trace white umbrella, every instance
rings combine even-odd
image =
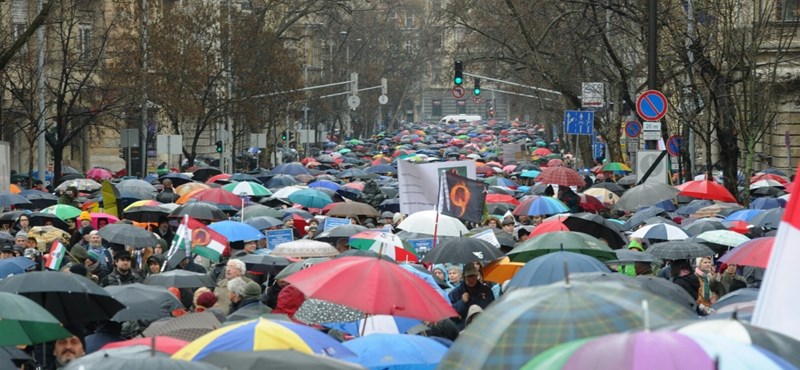
[[[284,243],[277,245],[270,255],[276,256],[300,258],[317,257],[331,257],[336,256],[339,252],[332,246],[330,244],[318,241],[305,239],[302,239]]]
[[[285,200],[293,193],[300,190],[307,189],[307,187],[302,187],[292,185],[294,186],[289,186],[281,188],[276,191],[272,194],[269,199],[283,199]]]
[[[645,226],[637,230],[629,236],[632,238],[650,239],[671,240],[682,240],[689,237],[683,229],[669,224],[661,223],[654,224]]]
[[[435,230],[437,222],[437,212],[434,210],[415,212],[409,216],[397,226],[399,229],[411,232],[425,234],[434,235],[434,230],[436,235],[458,237],[466,234],[468,230],[461,221],[453,217],[447,216],[443,214],[438,214],[438,229]]]
[[[143,193],[145,194],[154,193],[158,190],[151,184],[143,180],[137,179],[126,179],[128,180],[123,180],[116,184],[117,189],[121,192]]]

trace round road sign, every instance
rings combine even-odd
[[[668,107],[668,103],[665,97],[661,92],[654,90],[647,90],[638,97],[636,105],[637,112],[641,118],[642,118],[646,121],[658,121],[666,115]]]
[[[379,104],[384,105],[388,103],[388,97],[385,95],[380,95],[378,100],[379,102]]]
[[[481,104],[482,102],[482,98],[479,96],[474,96],[473,99],[472,98],[474,104]]]
[[[360,99],[358,96],[354,95],[350,95],[347,99],[348,106],[352,109],[356,109],[360,104]]]
[[[631,121],[627,123],[626,124],[625,129],[625,133],[627,137],[631,138],[635,138],[639,136],[641,134],[642,130],[642,126],[639,122],[635,121]]]
[[[673,135],[668,138],[666,144],[666,148],[669,154],[673,156],[678,156],[680,152],[680,148],[682,143],[682,137],[678,135]]]
[[[465,88],[462,86],[454,86],[451,90],[451,94],[454,98],[459,99],[463,98],[466,92]]]

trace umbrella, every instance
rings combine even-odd
[[[295,323],[282,321],[274,321],[260,318],[255,320],[251,320],[217,329],[195,340],[173,355],[173,358],[191,361],[200,360],[212,353],[219,352],[242,351],[277,350],[289,349],[308,354],[315,354],[338,358],[355,355],[331,337],[315,329]]]
[[[778,208],[782,208],[786,206],[787,202],[786,200],[778,198],[772,198],[762,197],[754,199],[750,204],[748,208],[762,210]]]
[[[200,220],[211,221],[219,221],[228,219],[228,216],[216,206],[212,204],[204,202],[190,202],[178,207],[169,214],[169,217],[180,218],[187,215],[190,217]]]
[[[642,328],[647,317],[651,325],[663,325],[678,319],[690,319],[694,316],[689,310],[651,293],[634,289],[624,284],[616,282],[588,283],[580,282],[571,282],[514,290],[491,306],[463,331],[440,364],[441,368],[479,369],[488,368],[519,368],[533,357],[551,347],[572,340]],[[642,301],[647,301],[650,308],[646,314],[642,308]]]
[[[201,167],[194,171],[193,174],[192,179],[199,182],[204,182],[213,176],[217,175],[222,174],[221,170],[215,167]]]
[[[414,251],[413,247],[396,235],[389,232],[378,230],[366,230],[353,235],[349,239],[348,244],[352,247],[359,250],[370,250],[382,255],[387,255],[396,261],[411,262],[415,263],[418,262],[418,258]]]
[[[308,184],[308,187],[313,189],[314,188],[324,188],[335,191],[339,189],[341,186],[340,184],[329,180],[319,180]]]
[[[207,274],[177,269],[153,275],[148,276],[145,280],[144,284],[149,285],[156,285],[164,287],[189,288],[210,287],[216,286],[214,280]]]
[[[158,222],[167,216],[171,212],[164,208],[156,206],[137,206],[139,207],[127,208],[126,209],[123,214],[125,219],[137,222]]]
[[[528,239],[518,245],[507,254],[513,262],[526,262],[545,254],[560,251],[568,251],[585,254],[589,255],[602,260],[611,260],[615,259],[615,255],[612,249],[607,245],[596,238],[585,233],[572,231],[555,231],[535,236]]]
[[[775,208],[773,209],[766,210],[751,219],[750,222],[753,226],[769,229],[777,229],[780,224],[782,218],[785,211],[785,208]]]
[[[724,218],[723,221],[748,221],[763,212],[762,210],[750,209],[740,209],[742,210],[737,210],[733,212]]]
[[[81,213],[81,209],[69,205],[63,204],[58,204],[46,208],[41,210],[41,213],[54,215],[60,219],[64,221],[71,219],[77,218]]]
[[[52,314],[30,299],[23,296],[6,292],[0,292],[0,329],[3,334],[0,338],[0,346],[12,346],[24,344],[28,345],[42,343],[72,336]]]
[[[236,195],[240,195],[244,194],[250,196],[254,196],[263,197],[272,195],[272,192],[261,184],[251,181],[242,181],[240,182],[234,182],[223,186],[223,189],[228,191]]]
[[[153,185],[146,181],[138,179],[127,179],[123,180],[116,184],[116,188],[118,189],[120,193],[124,192],[139,193],[149,194],[157,192],[157,189]]]
[[[434,210],[429,210],[412,213],[404,219],[396,228],[411,232],[432,235],[458,237],[467,233],[468,229],[458,219],[439,213]]]
[[[379,212],[369,204],[354,201],[352,202],[348,202],[338,203],[330,209],[327,213],[328,216],[341,217],[354,217],[358,216],[369,217],[379,217]]]
[[[213,188],[211,189],[203,189],[199,190],[195,193],[188,193],[183,196],[191,195],[191,199],[202,201],[219,205],[227,205],[238,209],[242,207],[243,201],[242,197],[227,190],[219,188]]]
[[[345,257],[317,264],[293,274],[285,279],[296,287],[308,297],[321,299],[355,308],[371,315],[377,314],[396,315],[435,322],[447,318],[454,317],[458,315],[446,300],[427,283],[396,264],[376,258]],[[356,296],[351,293],[360,292]],[[380,280],[381,284],[374,284]]]
[[[644,226],[634,232],[629,236],[632,238],[651,239],[668,240],[682,240],[689,237],[683,230],[676,226],[661,223]]]
[[[586,273],[570,274],[569,281],[579,281],[593,283],[599,283],[611,281],[619,282],[629,286],[633,289],[645,291],[652,293],[676,303],[692,312],[696,312],[697,302],[691,295],[678,285],[669,280],[649,275],[644,275],[633,277],[619,273],[590,272]]]
[[[328,241],[332,243],[341,238],[349,238],[354,235],[360,232],[368,230],[364,226],[352,224],[342,225],[327,229],[318,235],[315,239],[323,241]]]
[[[294,370],[298,369],[331,370],[348,370],[363,369],[363,367],[332,358],[308,354],[293,350],[271,350],[267,351],[251,351],[231,352],[231,351],[212,353],[200,360],[223,368],[230,368],[240,370],[260,370],[264,369],[267,363],[270,370]]]
[[[481,269],[483,280],[501,284],[510,279],[516,274],[518,270],[526,264],[518,262],[510,262],[509,257],[504,257],[489,263]]]
[[[155,336],[157,337],[139,338],[135,338],[118,342],[112,342],[105,345],[100,349],[110,349],[141,345],[142,346],[146,346],[150,347],[156,351],[171,355],[178,351],[189,343],[188,341],[162,336]]]
[[[692,222],[690,225],[683,226],[684,231],[688,234],[693,236],[698,235],[706,231],[717,230],[725,230],[726,228],[721,222],[713,220],[707,219],[703,219]]]
[[[91,221],[92,227],[96,229],[100,229],[101,227],[99,224],[100,220],[106,220],[106,225],[115,223],[119,221],[118,217],[110,214],[97,212],[99,213],[91,213],[90,218],[91,216]]]
[[[188,183],[193,182],[192,178],[185,174],[179,173],[171,172],[166,174],[159,177],[158,180],[163,183],[167,179],[171,180],[174,186],[179,186]]]
[[[272,218],[282,219],[284,213],[280,211],[273,208],[258,204],[254,205],[247,206],[241,210],[235,215],[239,216],[244,222],[250,218],[265,216],[274,217]]]
[[[651,263],[662,264],[662,261],[648,252],[642,252],[637,250],[631,249],[619,249],[615,251],[616,257],[615,263],[629,263],[642,262]]]
[[[27,354],[23,351],[19,349],[15,346],[7,346],[3,347],[0,347],[0,366],[7,368],[19,369],[26,364],[33,364],[33,359]]]
[[[621,196],[619,201],[614,206],[614,210],[635,211],[643,207],[654,205],[665,200],[674,198],[680,191],[671,186],[661,183],[650,182],[638,185],[629,189]]]
[[[206,184],[195,182],[191,182],[175,187],[174,192],[179,195],[182,196],[191,192],[206,189],[212,188]]]
[[[139,249],[147,247],[153,247],[158,245],[158,240],[154,233],[148,231],[140,227],[129,224],[121,223],[117,223],[115,224],[107,225],[98,231],[98,235],[108,242],[130,246]]]
[[[7,277],[7,276],[19,274],[23,273],[30,268],[37,264],[29,258],[19,256],[21,257],[16,257],[5,259],[0,260],[0,279]]]
[[[588,234],[605,240],[607,244],[613,248],[620,248],[628,244],[628,240],[622,235],[622,225],[604,218],[598,215],[590,213],[579,213],[567,215],[564,219],[562,216],[555,216],[558,218],[563,218],[561,222],[571,230]]]
[[[703,200],[695,199],[687,204],[680,207],[674,212],[680,215],[688,216],[695,213],[699,210],[705,207],[709,206],[714,203],[708,200]]]
[[[113,298],[103,289],[90,279],[76,274],[68,274],[52,271],[35,271],[0,279],[0,291],[18,294],[29,298],[46,309],[62,323],[76,323],[80,324],[92,321],[108,320],[125,307],[125,306]]]
[[[289,195],[293,193],[304,189],[303,187],[297,186],[287,186],[279,189],[272,194],[269,199],[281,199],[288,200]]]
[[[298,258],[319,257],[331,257],[337,255],[339,252],[334,247],[327,243],[313,240],[303,239],[293,241],[280,244],[272,251],[271,255],[278,256]]]
[[[700,234],[695,237],[699,242],[706,242],[732,248],[737,246],[750,240],[748,237],[736,232],[728,230],[714,230],[710,231],[707,231]]]
[[[532,238],[539,235],[551,232],[558,231],[571,231],[563,224],[561,219],[553,219],[544,222],[534,227],[533,231],[528,237],[528,239]]]
[[[724,187],[724,186],[714,181],[708,180],[696,180],[677,185],[675,188],[679,190],[681,195],[687,196],[699,199],[716,200],[735,203],[739,201]]]
[[[272,227],[279,226],[283,225],[283,221],[277,218],[268,216],[261,216],[257,217],[247,218],[244,223],[249,225],[259,230],[263,230],[268,229]]]
[[[530,204],[527,215],[532,216],[551,215],[568,212],[571,211],[563,202],[553,197],[541,196],[533,200]]]
[[[21,215],[27,215],[31,213],[31,211],[27,210],[15,210],[11,211],[3,212],[0,216],[0,221],[11,221],[11,223],[16,222]]]
[[[683,240],[677,241],[670,241],[652,244],[646,251],[656,257],[673,260],[678,259],[685,259],[709,256],[712,256],[716,253],[707,246],[696,242]]]
[[[730,264],[749,266],[753,266],[763,268],[767,268],[775,238],[774,236],[757,238],[747,241],[734,248],[726,253],[720,258],[720,262]]]
[[[616,183],[612,182],[600,182],[593,185],[587,190],[596,189],[603,189],[608,190],[615,194],[615,195],[620,196],[626,191],[626,188]]]
[[[294,317],[297,320],[307,324],[316,325],[331,323],[356,321],[365,317],[364,313],[358,310],[342,305],[322,300],[311,298],[307,298],[300,306],[297,310]]]
[[[32,203],[22,195],[5,192],[0,192],[0,208],[21,205],[31,205]]]
[[[623,228],[627,230],[631,230],[644,223],[648,219],[652,217],[658,216],[667,213],[662,209],[655,206],[651,206],[637,211],[627,220],[623,226]]]
[[[373,369],[431,369],[437,366],[449,348],[434,339],[422,336],[403,334],[385,334],[378,333],[350,340],[343,344],[357,355],[353,358],[346,358],[345,360]]]
[[[617,162],[612,162],[605,164],[602,168],[603,173],[604,172],[610,172],[621,173],[632,172],[632,169],[627,165],[623,163]]]
[[[28,237],[34,237],[39,245],[46,245],[52,243],[53,240],[60,239],[64,241],[68,241],[70,239],[71,235],[64,231],[60,229],[53,226],[33,226],[28,232]]]
[[[514,289],[533,286],[546,285],[559,281],[564,281],[566,273],[599,272],[611,272],[607,266],[594,257],[576,253],[563,251],[565,252],[555,252],[537,257],[527,262],[511,279],[506,289]]]
[[[296,262],[290,264],[279,272],[275,277],[275,279],[284,279],[290,275],[299,271],[305,269],[314,265],[314,264],[324,262],[332,259],[328,257],[317,257],[315,258],[309,258]]]
[[[303,189],[289,194],[288,200],[294,203],[296,203],[308,208],[321,208],[333,202],[328,194],[318,190],[310,189]]]
[[[69,366],[63,368],[66,370],[90,370],[94,369],[101,370],[152,370],[159,369],[182,370],[221,370],[222,368],[206,363],[200,362],[193,362],[177,360],[166,357],[156,356],[148,356],[148,348],[144,346],[136,346],[106,350],[101,350],[70,362]],[[136,355],[126,355],[123,357],[118,357],[114,354],[121,350],[126,350],[129,348],[142,348],[143,350]]]
[[[256,228],[246,223],[227,220],[212,223],[207,227],[219,233],[228,239],[229,242],[244,241],[256,241],[265,238],[264,234]]]
[[[93,180],[89,179],[72,179],[63,182],[57,186],[54,190],[54,192],[58,193],[66,191],[70,187],[76,187],[78,191],[85,192],[91,192],[99,189],[103,186],[101,184]]]
[[[193,312],[174,318],[160,320],[151,324],[144,330],[142,334],[147,337],[160,336],[165,336],[188,341],[192,341],[222,326],[215,313],[208,311],[203,312]]]
[[[277,271],[277,267],[289,266],[290,262],[287,258],[283,257],[274,256],[267,254],[248,254],[244,256],[237,258],[246,264],[247,271],[251,271],[265,273],[269,273],[274,276]]]
[[[429,263],[446,263],[465,264],[478,261],[484,264],[496,260],[503,257],[503,253],[497,248],[488,242],[484,240],[472,237],[457,237],[459,238],[450,239],[438,245],[425,255],[422,262]]]
[[[537,182],[562,186],[576,186],[580,187],[585,186],[585,181],[576,171],[570,168],[558,166],[560,167],[552,167],[544,168],[541,174],[535,178]]]
[[[234,174],[229,176],[228,181],[233,182],[245,182],[245,181],[258,183],[259,184],[263,184],[263,182],[254,176],[249,174],[237,173]]]
[[[127,307],[127,308],[116,313],[112,320],[120,322],[137,320],[154,321],[161,318],[170,316],[173,310],[184,307],[180,301],[169,291],[164,287],[146,285],[138,283],[115,286],[109,286],[105,288],[111,296]]]
[[[265,183],[265,186],[272,189],[276,189],[294,185],[301,185],[302,183],[293,176],[280,174],[272,177]]]

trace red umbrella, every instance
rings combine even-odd
[[[676,188],[681,192],[678,194],[699,199],[716,200],[727,202],[738,203],[738,200],[722,185],[710,180],[695,180],[676,186]]]
[[[587,212],[591,212],[596,213],[606,208],[606,206],[596,198],[593,196],[580,193],[579,196],[581,200],[580,205],[583,210]]]
[[[354,308],[371,315],[388,315],[414,318],[431,322],[458,316],[458,314],[447,301],[426,282],[395,263],[386,261],[380,258],[343,257],[316,264],[291,275],[285,279],[308,297],[320,299]]]
[[[585,186],[585,181],[576,171],[570,168],[558,166],[560,167],[550,167],[543,169],[542,173],[536,178],[536,182],[541,182],[547,184],[556,184],[560,186]]]
[[[572,231],[564,225],[560,220],[552,220],[550,221],[544,222],[536,226],[533,231],[528,237],[529,238],[550,232],[561,231]]]
[[[761,268],[767,268],[775,238],[776,237],[759,237],[743,243],[725,254],[720,258],[720,262],[739,265],[760,267]]]
[[[507,203],[512,204],[516,206],[520,205],[520,202],[511,195],[503,194],[487,194],[485,199],[486,203]]]
[[[555,167],[564,166],[564,164],[563,160],[559,159],[551,159],[547,162],[547,166],[550,167]]]
[[[226,183],[230,182],[229,179],[232,175],[228,174],[223,173],[223,174],[214,175],[207,180],[206,183],[211,184],[219,181],[220,182]]]
[[[150,347],[160,352],[172,355],[187,345],[190,342],[170,337],[162,336],[157,336],[155,337],[150,337],[136,338],[128,340],[116,342],[112,342],[105,345],[100,349],[108,349],[126,347],[137,345],[142,345]]]
[[[747,234],[750,230],[751,225],[744,221],[740,220],[736,220],[722,223],[728,228],[728,230],[736,232],[742,234]]]
[[[93,179],[99,181],[106,179],[110,179],[113,177],[113,173],[109,170],[105,168],[99,167],[95,167],[86,172],[86,178]]]
[[[552,152],[552,151],[546,148],[538,148],[533,151],[533,155],[541,156],[545,156],[553,153]]]
[[[300,162],[301,164],[306,165],[309,163],[318,161],[315,158],[311,157],[304,157]]]
[[[789,183],[789,181],[785,178],[776,174],[767,173],[764,173],[751,177],[750,182],[753,183],[762,180],[773,180],[777,181],[782,184],[785,185]]]
[[[202,190],[192,195],[192,198],[198,200],[216,204],[220,204],[229,205],[238,208],[242,208],[242,198],[228,191],[221,188],[214,188]]]

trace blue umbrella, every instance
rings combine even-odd
[[[744,209],[733,212],[722,220],[724,221],[749,221],[749,220],[763,212],[762,210],[758,209]]]
[[[0,195],[0,208],[4,207],[8,207],[16,205],[28,205],[32,203],[29,200],[22,196],[18,194],[13,194],[9,192],[2,192]]]
[[[533,259],[526,263],[512,278],[508,286],[510,288],[518,288],[534,286],[547,285],[557,281],[563,281],[565,270],[564,263],[568,264],[566,269],[569,273],[588,272],[610,272],[609,268],[599,260],[593,257],[586,255],[577,253],[562,251],[547,254]]]
[[[310,174],[307,168],[298,162],[287,163],[281,164],[275,167],[271,170],[271,174],[276,175],[280,174],[289,175],[295,176],[301,174]]]
[[[29,258],[23,257],[15,257],[8,259],[0,260],[0,279],[13,275],[24,273],[28,269],[36,264]]]
[[[335,182],[328,180],[320,180],[308,184],[309,189],[310,188],[324,188],[329,189],[334,191],[338,190],[341,186],[341,185]]]
[[[424,272],[419,270],[410,264],[405,263],[401,263],[400,266],[423,280],[442,296],[445,300],[449,300],[448,295],[442,289],[431,274]]]
[[[569,212],[570,209],[561,201],[557,199],[552,197],[543,196],[537,198],[531,203],[528,211],[528,215],[530,216],[553,215],[561,213]]]
[[[664,211],[671,212],[675,211],[677,209],[675,205],[672,201],[671,199],[668,199],[655,204],[654,206],[663,209]]]
[[[302,184],[302,183],[291,175],[284,175],[280,174],[274,176],[267,181],[264,185],[268,188],[273,189],[281,188],[289,186]]]
[[[359,364],[370,369],[404,369],[434,369],[441,361],[448,349],[446,346],[432,339],[423,336],[400,334],[373,334],[345,342],[345,346],[358,356],[351,358],[341,358],[343,360]]]
[[[321,191],[313,189],[303,189],[292,193],[288,196],[288,200],[294,203],[296,203],[308,208],[316,208],[320,209],[333,202],[329,195]]]
[[[252,226],[241,222],[225,220],[225,221],[210,223],[209,228],[223,235],[230,241],[244,241],[259,240],[265,237],[259,230]]]
[[[749,206],[750,209],[756,209],[761,210],[777,208],[782,208],[786,206],[786,200],[778,198],[760,197],[752,201]]]
[[[709,200],[693,200],[686,205],[680,207],[674,212],[680,215],[687,216],[696,213],[700,209],[704,207],[709,206],[713,204],[713,202]]]
[[[365,330],[365,335],[371,335],[377,333],[387,333],[390,329],[392,334],[404,334],[414,327],[420,324],[421,320],[414,319],[396,316],[380,315],[374,315],[357,321],[337,323],[326,323],[324,326],[350,334],[356,337],[361,336],[361,331]],[[374,329],[369,328],[372,322]],[[367,320],[366,328],[364,321]],[[383,331],[374,331],[375,329]]]

